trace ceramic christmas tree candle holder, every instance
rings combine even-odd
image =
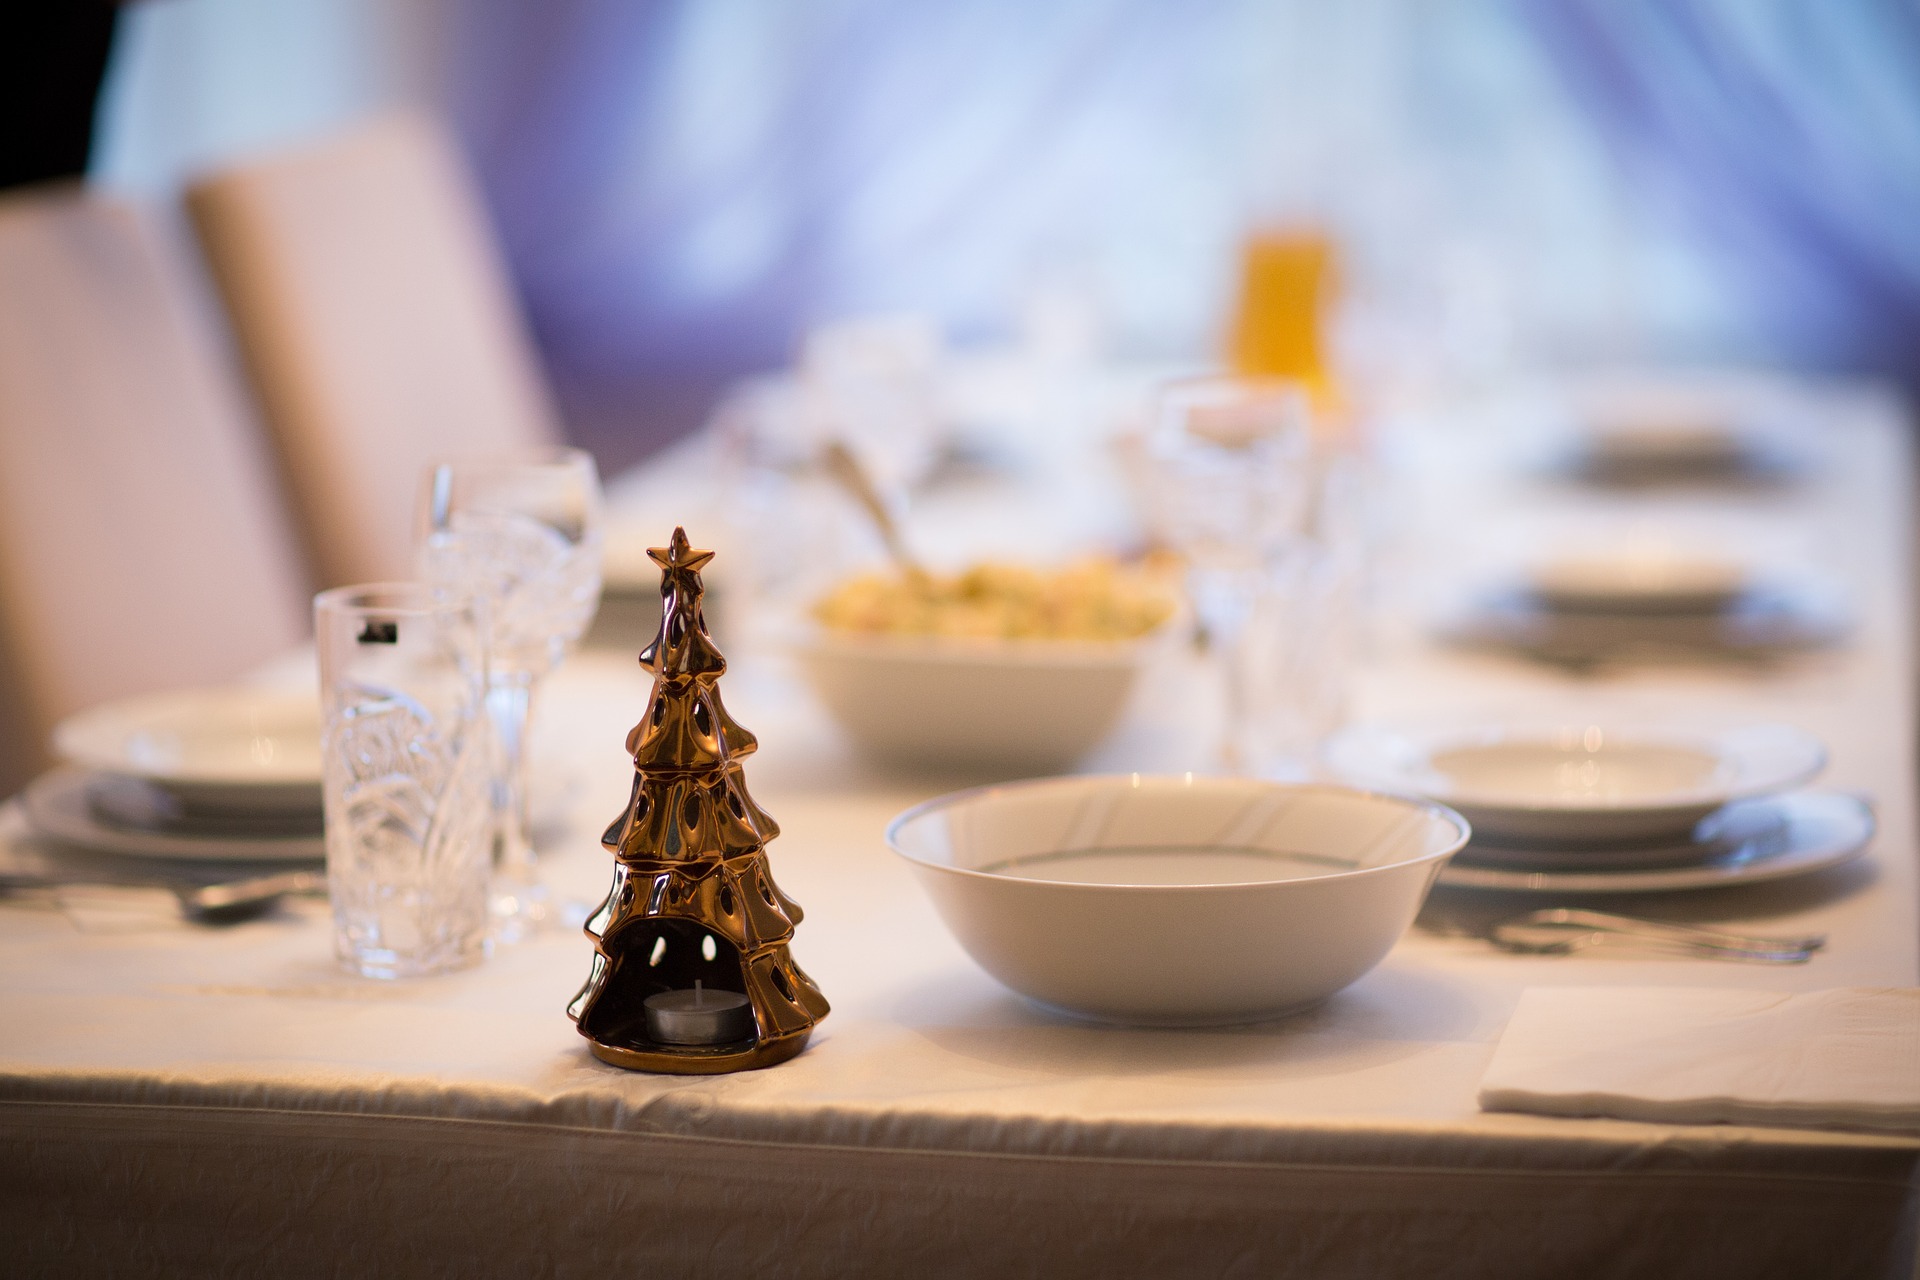
[[[769,1066],[797,1055],[830,1005],[787,951],[802,910],[773,881],[764,849],[779,827],[748,793],[740,761],[756,749],[756,739],[727,715],[716,684],[727,666],[704,626],[700,572],[713,553],[692,549],[683,530],[676,529],[669,546],[648,551],[663,572],[661,629],[639,656],[655,678],[647,713],[626,739],[637,773],[627,807],[602,838],[616,863],[608,897],[584,926],[595,945],[590,976],[567,1010],[597,1057],[624,1068],[667,1073],[719,1073]]]

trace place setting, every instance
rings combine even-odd
[[[60,723],[52,743],[66,765],[30,783],[24,795],[26,813],[37,830],[98,851],[140,857],[243,861],[313,861],[323,856],[319,703],[311,691],[220,686],[155,695],[101,706]]]
[[[1473,837],[1439,876],[1442,886],[1532,895],[1657,894],[1782,880],[1841,866],[1865,854],[1877,827],[1872,805],[1858,795],[1805,788],[1824,768],[1827,751],[1817,738],[1789,725],[1759,723],[1708,728],[1670,724],[1618,724],[1570,720],[1414,727],[1365,725],[1341,733],[1327,747],[1328,765],[1342,777],[1387,790],[1421,795],[1452,806],[1472,822]]]
[[[1727,380],[1612,378],[1570,388],[1533,447],[1533,468],[1546,477],[1597,488],[1630,491],[1669,488],[1731,491],[1780,489],[1800,481],[1814,470],[1815,456],[1780,404],[1762,389]]]
[[[38,839],[31,850],[13,849],[0,876],[0,891],[156,888],[172,892],[185,918],[199,924],[231,924],[268,912],[287,896],[324,892],[318,701],[310,691],[229,685],[172,692],[104,704],[58,724],[52,742],[62,763],[31,782],[22,793],[20,811],[26,829]]]
[[[1831,648],[1845,638],[1852,621],[1837,589],[1808,573],[1775,567],[1706,539],[1628,534],[1610,538],[1589,535],[1492,573],[1466,590],[1464,602],[1440,613],[1435,629],[1443,639],[1460,646],[1518,653],[1542,661],[1575,668],[1614,663],[1693,661],[1765,665]]]

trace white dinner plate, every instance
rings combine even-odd
[[[1796,583],[1790,587],[1761,582],[1716,610],[1648,609],[1574,609],[1562,604],[1551,608],[1530,589],[1520,588],[1489,593],[1436,620],[1435,629],[1441,639],[1462,645],[1517,653],[1544,661],[1576,666],[1616,662],[1654,661],[1765,662],[1830,646],[1844,637],[1849,627],[1848,611],[1835,593],[1817,591]]]
[[[322,773],[319,705],[314,693],[226,686],[164,693],[102,705],[62,721],[53,732],[55,750],[70,763],[82,768],[140,778],[212,803],[267,808],[318,808]]]
[[[1771,436],[1746,432],[1670,432],[1652,433],[1615,432],[1572,441],[1550,455],[1548,471],[1598,486],[1635,487],[1695,485],[1765,486],[1786,483],[1809,468],[1802,452]]]
[[[114,773],[88,771],[87,801],[93,817],[109,826],[153,831],[191,837],[242,835],[256,838],[284,835],[320,834],[324,807],[319,789],[312,789],[310,804],[209,803],[196,794],[186,795],[147,780]],[[263,789],[249,787],[244,794],[250,800]],[[266,789],[278,798],[279,789]]]
[[[1616,843],[1587,848],[1533,847],[1479,841],[1470,843],[1455,856],[1454,862],[1506,870],[1569,872],[1698,866],[1761,839],[1777,835],[1786,824],[1788,811],[1780,796],[1766,796],[1735,802],[1709,815],[1683,839],[1646,844]]]
[[[1623,417],[1588,418],[1576,439],[1576,447],[1586,463],[1610,471],[1670,471],[1738,468],[1766,443],[1740,422],[1722,413],[1683,410],[1670,414]]]
[[[1735,800],[1774,793],[1802,784],[1825,767],[1825,748],[1814,736],[1786,724],[1691,728],[1678,726],[1569,723],[1466,726],[1414,729],[1362,725],[1341,734],[1329,745],[1328,763],[1346,778],[1382,789],[1419,794],[1454,807],[1471,822],[1477,839],[1504,844],[1588,849],[1609,844],[1678,842],[1709,814]]]
[[[1805,461],[1763,407],[1728,387],[1635,381],[1586,388],[1569,407],[1573,420],[1561,446],[1562,467],[1577,477],[1603,484],[1779,480],[1802,468]]]
[[[1863,854],[1876,829],[1871,805],[1859,797],[1837,793],[1803,792],[1773,798],[1785,822],[1705,861],[1683,866],[1566,870],[1526,870],[1451,863],[1440,875],[1439,884],[1463,888],[1540,893],[1639,893],[1681,891],[1761,882],[1803,875],[1844,864]]]
[[[1751,569],[1739,560],[1704,552],[1627,550],[1612,552],[1577,552],[1546,558],[1528,567],[1524,586],[1541,605],[1553,609],[1631,613],[1710,613],[1731,607],[1752,585]]]
[[[140,857],[210,861],[312,861],[325,857],[324,837],[317,835],[267,837],[186,835],[109,824],[97,818],[88,800],[89,773],[76,769],[54,769],[31,782],[22,794],[23,808],[29,824],[41,834],[96,851]]]

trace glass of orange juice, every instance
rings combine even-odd
[[[1337,254],[1331,236],[1316,228],[1289,228],[1258,231],[1248,237],[1242,251],[1240,292],[1229,338],[1229,366],[1240,376],[1293,379],[1304,385],[1316,401],[1325,401],[1332,389],[1324,352],[1323,316],[1330,308],[1337,285]]]

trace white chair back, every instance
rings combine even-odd
[[[142,692],[225,680],[299,643],[308,634],[306,577],[263,442],[212,327],[204,293],[178,256],[183,246],[140,208],[66,188],[21,191],[0,197],[0,646],[0,795],[9,794],[47,761],[46,735],[57,719],[98,702]]]
[[[406,115],[381,118],[314,145],[227,168],[194,184],[187,200],[273,432],[321,586],[410,577],[413,522],[420,472],[434,458],[557,443],[557,415],[477,193],[450,138],[424,117]]]

